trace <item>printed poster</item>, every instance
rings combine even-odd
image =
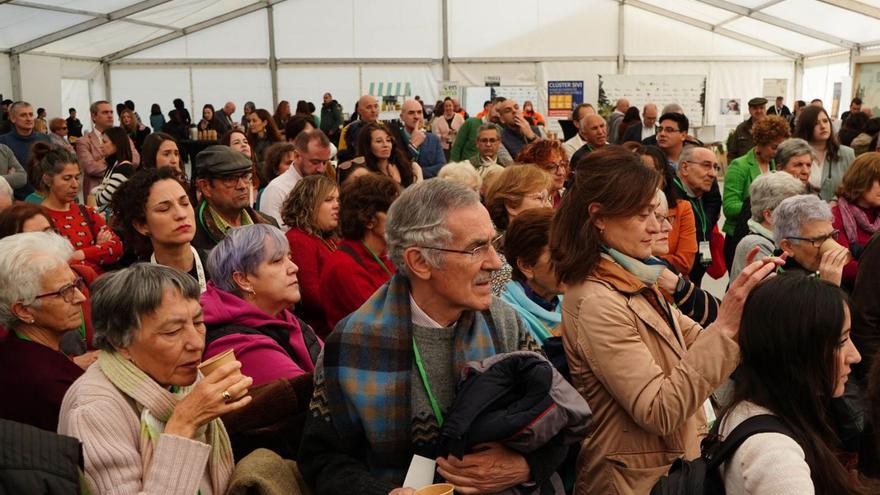
[[[584,81],[548,81],[548,106],[547,117],[568,117],[575,106],[583,103],[584,85]]]

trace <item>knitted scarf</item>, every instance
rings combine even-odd
[[[518,281],[512,280],[506,284],[501,296],[502,299],[510,304],[524,320],[536,341],[542,345],[549,338],[554,336],[552,330],[560,325],[562,320],[561,310],[562,304],[562,296],[555,311],[548,311],[530,299]]]
[[[194,385],[181,387],[177,393],[172,393],[159,385],[133,363],[115,352],[101,351],[99,355],[98,362],[104,374],[122,392],[135,401],[140,412],[140,430],[139,449],[141,456],[144,476],[148,472],[154,450],[167,422],[174,411],[175,405],[191,391]],[[234,462],[230,441],[222,421],[217,418],[198,431],[197,435],[204,433],[211,450],[208,464],[214,494],[225,493],[234,468]]]
[[[390,281],[381,287],[356,311],[345,320],[327,338],[324,349],[323,375],[326,409],[321,414],[329,414],[336,429],[343,437],[364,435],[371,451],[367,461],[373,465],[384,465],[387,471],[393,470],[392,466],[407,465],[412,455],[411,436],[411,381],[414,375],[412,330],[409,280],[396,273]],[[502,349],[488,312],[465,311],[457,321],[455,331],[455,367],[460,370],[470,361],[477,361],[496,354],[496,349]]]
[[[858,244],[858,229],[861,229],[873,235],[880,228],[880,215],[878,215],[873,222],[869,221],[867,214],[863,209],[849,202],[841,196],[838,199],[837,205],[840,212],[845,234],[850,244]]]

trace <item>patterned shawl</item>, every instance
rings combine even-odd
[[[148,472],[154,450],[165,425],[172,415],[176,404],[190,392],[195,384],[185,387],[181,387],[177,393],[172,393],[159,385],[138,367],[115,352],[101,351],[98,360],[104,374],[122,392],[133,399],[141,412],[140,421],[140,451],[144,476]],[[233,454],[230,441],[222,421],[218,417],[196,433],[205,433],[206,441],[211,447],[209,467],[213,493],[218,494],[225,493],[234,468]]]

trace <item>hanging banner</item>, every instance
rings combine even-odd
[[[548,81],[548,104],[547,117],[565,117],[570,115],[573,108],[582,103],[583,103],[584,85],[584,81]]]

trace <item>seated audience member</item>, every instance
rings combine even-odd
[[[503,161],[500,151],[503,147],[501,143],[501,137],[502,133],[501,128],[496,124],[490,123],[480,125],[477,132],[476,143],[477,152],[469,160],[470,164],[476,169],[481,179],[485,179],[490,172],[503,170],[504,167],[512,163],[512,160]]]
[[[573,110],[571,116],[571,121],[578,131],[574,136],[564,142],[563,145],[566,151],[566,155],[571,161],[571,158],[586,142],[581,133],[580,124],[586,115],[591,114],[596,114],[595,109],[590,103],[583,103],[576,106]]]
[[[484,204],[496,229],[495,247],[500,253],[504,252],[504,233],[512,220],[519,214],[529,209],[551,206],[548,190],[551,183],[551,177],[534,166],[524,165],[513,165],[504,169],[489,185],[485,194]],[[505,256],[501,254],[502,267],[492,274],[492,284],[493,294],[499,297],[505,285],[510,281],[511,273],[511,267],[506,261]]]
[[[145,139],[151,133],[151,129],[143,125],[137,117],[135,112],[132,110],[127,108],[120,113],[120,125],[125,131],[138,152],[142,152],[142,146]]]
[[[49,121],[49,136],[51,144],[62,147],[72,152],[75,151],[72,144],[67,140],[68,130],[68,123],[63,119],[59,117],[58,118],[54,118]]]
[[[37,142],[50,143],[49,136],[34,129],[34,109],[28,102],[18,101],[10,105],[8,110],[11,127],[10,131],[0,136],[0,145],[4,145],[11,149],[19,164],[25,164],[30,163],[31,149]],[[32,192],[26,184],[21,187],[14,187],[16,193],[16,199],[22,199]],[[7,169],[13,166],[6,165]]]
[[[846,171],[854,159],[853,149],[840,144],[832,130],[832,123],[820,102],[819,106],[811,105],[803,109],[798,117],[794,136],[809,142],[815,159],[812,165],[809,181],[812,188],[818,192],[820,198],[826,201],[834,200],[837,189]]]
[[[773,212],[772,221],[773,234],[776,247],[788,255],[785,264],[780,270],[786,272],[791,271],[804,272],[839,286],[842,280],[843,268],[851,259],[849,251],[834,241],[840,233],[832,225],[833,215],[827,203],[813,195],[798,195],[783,200]]]
[[[440,425],[455,401],[455,378],[465,363],[505,352],[540,349],[511,306],[491,296],[490,277],[502,265],[491,243],[496,231],[477,194],[451,181],[429,180],[407,188],[389,209],[386,232],[390,257],[396,267],[396,274],[329,336],[315,372],[315,390],[298,461],[306,480],[316,494],[343,493],[356,486],[361,493],[388,493],[401,485],[414,453],[433,459],[439,456]],[[524,456],[498,444],[491,444],[481,453],[438,459],[438,474],[464,493],[495,493],[527,483],[540,485],[550,477],[567,453],[568,447],[552,442]],[[415,367],[424,368],[423,381]]]
[[[497,108],[499,104],[506,100],[504,97],[496,97],[492,101],[487,114],[480,118],[475,118],[467,119],[458,132],[451,149],[449,160],[453,162],[458,161],[469,160],[473,157],[478,154],[478,134],[482,126],[486,124],[492,124],[499,125],[501,123]],[[513,161],[508,151],[500,143],[497,151],[497,162],[503,166]],[[501,129],[499,126],[498,131],[500,140]]]
[[[363,157],[363,167],[372,172],[392,177],[399,184],[405,188],[422,179],[422,173],[419,164],[411,161],[406,152],[399,148],[387,126],[381,122],[367,123],[360,129],[357,144],[358,155]]]
[[[46,190],[46,197],[42,202],[59,234],[68,239],[75,249],[71,259],[92,268],[98,274],[103,273],[105,267],[113,264],[121,257],[123,248],[122,243],[113,231],[107,227],[103,218],[91,208],[75,202],[79,193],[81,170],[74,155],[62,148],[53,147],[47,150],[36,165],[36,174]]]
[[[233,452],[221,416],[247,406],[253,399],[246,394],[253,380],[241,374],[239,361],[225,363],[203,378],[198,369],[204,348],[205,329],[197,282],[178,270],[165,266],[141,263],[101,277],[93,286],[95,341],[100,350],[97,366],[93,366],[69,388],[61,407],[57,432],[78,438],[83,444],[85,477],[94,493],[155,493],[218,494],[225,493],[234,468]]]
[[[341,240],[336,250],[328,256],[320,273],[319,297],[327,322],[326,328],[332,331],[338,322],[356,310],[381,286],[390,279],[394,272],[394,266],[387,257],[385,231],[387,211],[400,192],[399,185],[390,178],[376,174],[370,174],[347,181],[342,187],[339,213]]]
[[[130,178],[137,171],[132,162],[131,150],[128,146],[129,138],[125,130],[121,127],[113,127],[106,130],[102,137],[102,151],[107,162],[107,167],[103,181],[94,189],[85,193],[89,195],[94,195],[97,206],[103,209],[108,205],[118,187]]]
[[[737,244],[733,261],[729,271],[731,279],[735,279],[748,263],[747,259],[754,248],[758,248],[758,259],[768,256],[772,256],[776,248],[773,230],[773,212],[782,201],[790,197],[804,193],[803,183],[786,173],[773,172],[775,173],[763,174],[754,180],[750,187],[750,219],[748,220],[749,234],[742,238]]]
[[[561,141],[542,139],[526,145],[516,157],[516,163],[533,164],[551,176],[551,184],[548,190],[553,208],[557,208],[561,200],[565,184],[569,177],[569,163]]]
[[[845,174],[837,190],[837,204],[831,209],[834,217],[833,227],[840,232],[836,239],[838,243],[849,250],[852,255],[851,261],[844,267],[842,286],[848,290],[853,287],[858,269],[858,260],[863,249],[880,227],[880,153],[870,152],[862,155],[855,160]]]
[[[225,237],[227,230],[233,227],[258,223],[277,225],[274,219],[263,215],[250,207],[251,197],[251,182],[253,175],[253,162],[244,154],[222,145],[212,145],[199,153],[197,159],[199,166],[195,182],[202,196],[202,200],[196,211],[196,234],[192,243],[196,248],[208,251]]]
[[[520,108],[516,101],[511,99],[507,99],[498,104],[497,107],[502,128],[502,144],[509,153],[513,156],[517,156],[525,145],[541,138],[537,127],[528,123],[523,116]]]
[[[214,130],[215,110],[213,104],[205,104],[203,107],[202,119],[198,123],[197,127],[199,131]]]
[[[668,211],[663,215],[671,222],[671,229],[668,233],[666,252],[658,256],[678,273],[682,274],[686,277],[691,272],[697,251],[696,230],[694,214],[690,202],[683,199],[675,183],[675,171],[668,164],[662,151],[655,146],[636,145],[630,143],[634,151],[641,159],[644,164],[655,169],[661,177],[661,183],[659,187],[664,193]]]
[[[469,162],[454,162],[443,166],[436,177],[442,180],[451,180],[462,184],[478,193],[482,184],[482,180],[479,174]]]
[[[256,202],[256,207],[259,211],[263,192],[265,191],[267,185],[277,177],[287,171],[290,167],[294,160],[294,145],[288,141],[284,143],[275,143],[266,150],[261,168],[258,171],[260,182],[263,186],[258,192]]]
[[[562,290],[558,278],[551,265],[549,250],[549,232],[554,212],[552,208],[541,207],[525,210],[512,221],[505,233],[504,255],[512,270],[511,279],[505,286],[500,297],[514,308],[522,318],[536,342],[543,345],[544,341],[553,336],[561,335],[561,331],[556,328],[561,324]]]
[[[391,127],[391,131],[395,134],[395,138],[407,152],[412,161],[418,163],[422,170],[425,178],[434,178],[447,161],[448,148],[445,155],[440,136],[423,129],[423,113],[421,104],[415,100],[406,100],[401,107],[400,119],[397,125]]]
[[[787,274],[766,281],[754,289],[743,310],[738,341],[742,361],[737,371],[732,403],[722,415],[719,433],[726,436],[748,418],[764,414],[774,415],[791,430],[792,436],[774,432],[753,435],[744,441],[720,469],[727,494],[765,493],[784,494],[821,493],[875,493],[859,483],[851,472],[841,464],[836,455],[839,442],[831,425],[832,399],[841,397],[852,365],[862,358],[850,338],[850,314],[845,294],[833,284],[796,274]]]
[[[209,279],[205,268],[206,254],[191,245],[196,231],[194,210],[177,170],[169,167],[146,169],[137,174],[119,189],[110,206],[115,220],[122,228],[122,236],[127,250],[133,253],[135,260],[173,267],[192,276],[198,283],[203,293]]]
[[[185,172],[180,159],[180,151],[177,143],[171,135],[161,132],[157,132],[151,134],[145,138],[142,146],[141,169],[168,167],[172,167],[181,173]]]
[[[587,113],[583,119],[579,126],[579,137],[583,140],[584,144],[569,156],[571,170],[576,170],[578,164],[584,155],[604,147],[608,142],[608,133],[605,120],[600,116],[594,113]]]
[[[445,155],[449,155],[451,146],[455,140],[458,130],[464,124],[464,118],[459,114],[454,111],[454,103],[450,98],[443,102],[442,114],[434,118],[431,124],[431,132],[438,137]]]
[[[34,232],[14,235],[0,239],[0,306],[0,323],[10,334],[0,345],[0,385],[8,398],[0,402],[0,418],[26,423],[50,431],[55,431],[62,400],[67,389],[84,371],[81,367],[60,350],[62,335],[71,330],[78,329],[82,323],[82,305],[85,300],[83,280],[67,265],[73,251],[67,240],[53,233]]]
[[[352,159],[359,153],[357,149],[358,136],[364,125],[378,121],[379,113],[379,103],[375,97],[368,95],[362,95],[355,105],[355,109],[348,124],[341,130],[338,147],[339,151],[338,157],[340,162],[344,162]]]
[[[784,118],[777,116],[770,116],[754,122],[751,128],[751,134],[754,146],[743,155],[731,162],[724,177],[723,204],[723,209],[725,220],[722,231],[725,235],[724,253],[726,266],[731,267],[736,247],[735,229],[745,201],[749,196],[749,187],[752,181],[759,176],[777,169],[774,160],[776,151],[779,145],[790,136],[788,123]],[[751,213],[746,209],[746,214]]]
[[[285,172],[280,174],[268,184],[260,197],[260,212],[276,220],[278,225],[285,231],[291,227],[283,222],[283,204],[298,182],[307,177],[324,173],[331,154],[329,139],[320,130],[314,129],[310,131],[300,133],[293,144],[292,162]]]
[[[13,205],[14,201],[14,193],[12,188],[6,180],[5,178],[0,177],[0,215],[7,210]]]
[[[527,119],[531,125],[540,126],[546,126],[546,122],[543,116],[538,112],[534,108],[534,104],[530,101],[525,101],[523,105],[523,117]]]
[[[263,109],[258,109],[248,115],[248,130],[247,138],[253,150],[258,164],[263,161],[263,155],[266,149],[272,144],[284,141],[276,125],[274,120],[267,110]]]
[[[297,266],[291,261],[289,244],[281,231],[276,227],[267,225],[254,225],[236,228],[212,250],[207,264],[212,280],[200,299],[207,328],[204,360],[232,348],[242,365],[241,373],[254,379],[254,387],[282,378],[289,379],[312,372],[322,344],[311,328],[287,309],[301,300],[297,279]]]
[[[290,227],[286,234],[290,246],[291,258],[298,267],[298,277],[301,296],[301,300],[296,309],[297,315],[304,319],[321,337],[325,337],[332,329],[328,328],[320,297],[320,274],[330,254],[337,250],[337,233],[339,222],[339,192],[336,183],[331,179],[323,175],[313,175],[300,180],[289,194],[282,207],[281,214],[285,224]]]
[[[258,165],[256,156],[248,140],[246,132],[239,129],[235,128],[224,134],[220,139],[220,144],[231,148],[244,154],[252,160],[252,186],[256,191],[267,186],[268,182],[263,182],[260,176],[260,168]]]
[[[20,233],[33,232],[54,232],[54,226],[50,217],[45,208],[37,204],[24,202],[13,205],[0,213],[0,239]]]
[[[629,262],[648,258],[660,227],[656,218],[658,173],[620,147],[592,152],[583,159],[574,186],[567,193],[553,220],[550,250],[557,274],[566,287],[563,309],[563,339],[573,384],[594,407],[595,432],[583,442],[578,460],[576,493],[647,493],[677,457],[694,458],[700,454],[700,440],[706,424],[702,406],[714,389],[730,375],[738,361],[736,337],[742,305],[750,290],[775,268],[775,260],[751,264],[731,286],[713,324],[706,331],[667,302],[654,286],[655,281]],[[670,340],[665,335],[680,336]]]
[[[20,162],[17,159],[11,148],[4,144],[0,144],[0,176],[14,189],[22,188],[28,185],[27,178],[27,173]],[[44,142],[41,146],[47,146]]]

